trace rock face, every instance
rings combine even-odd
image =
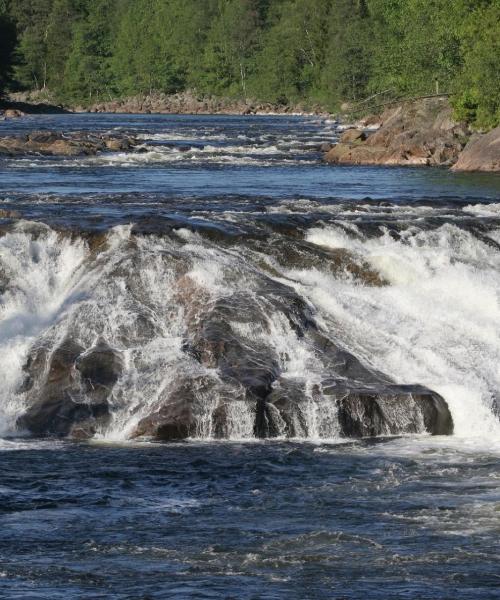
[[[349,389],[345,394],[337,399],[339,411],[339,420],[343,434],[347,437],[368,437],[384,435],[407,433],[417,433],[423,429],[433,435],[448,435],[453,433],[453,423],[446,403],[442,397],[426,388],[419,386],[397,386],[393,385],[381,390],[375,391],[368,389]]]
[[[202,298],[186,288],[187,293],[196,306],[185,307],[192,312],[192,330],[185,344],[186,361],[194,359],[204,369],[199,374],[189,371],[177,377],[137,423],[130,437],[148,437],[163,441],[179,440],[201,434],[224,439],[234,428],[234,419],[251,419],[254,437],[305,437],[315,434],[310,416],[316,409],[328,414],[339,435],[352,438],[427,432],[433,435],[447,435],[453,433],[453,421],[443,397],[424,387],[415,385],[397,385],[384,375],[366,367],[356,357],[335,344],[318,329],[302,300],[292,295],[283,299],[282,310],[299,335],[310,338],[331,376],[309,389],[304,389],[304,383],[282,376],[278,354],[258,341],[248,341],[233,327],[236,320],[252,323],[257,329],[266,324],[246,297],[219,302],[205,311]],[[18,426],[39,436],[89,438],[109,425],[112,409],[111,396],[124,368],[121,356],[102,340],[88,350],[67,338],[50,354],[46,348],[33,349],[25,367],[26,378],[21,390],[26,396],[28,408],[18,421]]]
[[[137,143],[135,139],[125,136],[102,134],[79,133],[65,134],[54,132],[33,132],[24,136],[16,136],[0,137],[0,156],[20,156],[27,155],[68,156],[93,155],[107,151],[127,151],[133,149]]]
[[[500,171],[500,126],[487,133],[483,135],[476,135],[472,137],[460,155],[458,160],[452,170],[461,171]]]
[[[347,130],[340,139],[339,143],[325,155],[325,161],[334,164],[387,165],[417,165],[450,166],[456,161],[467,140],[468,134],[466,127],[452,121],[451,108],[446,100],[441,98],[429,98],[406,104],[388,110],[382,115],[380,128],[368,137],[360,130]]]

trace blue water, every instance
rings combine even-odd
[[[500,528],[500,440],[488,428],[483,435],[433,438],[424,435],[375,440],[241,441],[190,440],[184,443],[82,442],[39,440],[9,434],[0,439],[0,599],[236,599],[460,600],[500,598],[499,538]],[[142,136],[142,154],[109,154],[98,157],[0,159],[0,208],[17,212],[23,219],[76,229],[109,228],[118,223],[141,223],[152,230],[170,227],[215,228],[237,237],[241,231],[316,228],[342,221],[342,227],[367,244],[379,231],[427,231],[435,253],[426,255],[430,272],[449,267],[455,276],[473,274],[481,259],[492,268],[500,239],[500,178],[496,175],[455,174],[443,169],[332,167],[321,163],[320,143],[337,139],[336,124],[314,117],[201,117],[150,115],[50,115],[0,123],[0,135],[46,129],[64,131],[121,131]],[[374,301],[369,318],[376,324],[384,308],[395,353],[400,346],[397,328],[411,311],[404,296],[399,306],[381,306]],[[417,346],[417,357],[439,371],[441,365],[434,340],[422,340],[414,330],[404,344]],[[432,237],[434,232],[452,225],[478,236],[464,258],[454,236]],[[497,283],[490,277],[482,283],[488,291],[484,309],[492,311],[500,299]],[[483,355],[485,380],[493,381],[495,355]],[[482,351],[472,338],[463,347],[462,360]],[[446,321],[436,311],[435,327]],[[497,323],[491,322],[491,339],[495,339]],[[348,291],[356,299],[357,282]],[[0,225],[12,226],[7,217]]]
[[[151,157],[143,155],[76,159],[17,159],[0,161],[0,184],[3,191],[68,194],[137,192],[162,194],[179,197],[192,196],[201,197],[236,194],[280,198],[290,197],[360,199],[367,197],[375,199],[407,199],[447,197],[494,199],[500,194],[500,176],[485,174],[461,174],[442,169],[332,167],[321,163],[320,143],[336,140],[335,125],[318,118],[285,117],[181,116],[159,115],[82,115],[37,116],[22,121],[6,121],[0,125],[0,134],[22,133],[33,129],[63,131],[121,131],[143,135],[145,144],[150,151],[157,149],[160,154]],[[184,151],[189,146],[196,152]]]

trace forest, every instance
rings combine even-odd
[[[158,91],[169,93],[191,90],[197,94],[290,104],[302,103],[336,111],[343,103],[361,104],[366,98],[407,97],[438,93],[449,93],[457,117],[485,130],[500,123],[500,0],[0,0],[0,90],[4,92],[24,90],[48,90],[60,103],[89,105],[99,101]]]

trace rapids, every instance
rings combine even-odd
[[[492,598],[497,580],[493,537],[498,528],[500,434],[500,181],[496,175],[453,174],[439,169],[332,167],[321,164],[319,146],[337,137],[336,123],[317,118],[61,115],[4,123],[5,133],[40,130],[125,132],[141,139],[142,151],[75,158],[31,157],[0,159],[0,453],[5,468],[0,480],[4,526],[0,542],[0,589],[9,597],[156,598],[173,597],[310,598],[339,597]],[[44,549],[58,566],[44,572]],[[107,521],[101,531],[87,535],[98,520]],[[128,568],[143,585],[127,582]],[[23,514],[37,527],[30,533]],[[199,535],[192,519],[204,524]]]

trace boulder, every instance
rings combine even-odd
[[[20,110],[16,109],[6,109],[3,114],[4,114],[5,118],[19,118],[26,115],[25,114],[25,113]]]
[[[227,438],[231,429],[231,412],[228,408],[235,403],[246,403],[244,392],[240,386],[233,387],[225,385],[214,376],[193,374],[179,377],[166,392],[149,414],[141,419],[132,433],[131,438],[144,437],[152,438],[161,441],[176,441],[199,435],[209,436],[217,438]]]
[[[345,144],[349,144],[366,140],[366,133],[359,129],[351,128],[344,131],[341,135],[339,142]]]
[[[16,156],[25,155],[69,156],[92,155],[108,150],[130,151],[138,143],[132,138],[120,135],[101,135],[79,132],[64,134],[56,132],[33,132],[25,136],[6,136],[0,138],[0,155]]]
[[[468,132],[464,126],[453,121],[451,108],[447,100],[442,98],[427,98],[388,109],[382,116],[380,128],[363,140],[356,135],[359,130],[347,130],[340,139],[339,143],[324,156],[325,161],[334,164],[429,166],[450,166],[457,160],[467,138]]]
[[[335,396],[338,407],[338,417],[342,433],[346,437],[370,437],[386,435],[395,435],[426,432],[432,435],[451,435],[453,431],[453,421],[448,407],[444,399],[433,391],[421,386],[402,386],[392,385],[378,389],[363,388],[359,389],[353,388],[346,390],[342,395],[336,394]]]
[[[500,126],[483,135],[479,134],[473,136],[463,150],[453,168],[456,171],[500,171]]]
[[[290,437],[304,437],[309,435],[307,414],[311,409],[311,403],[321,406],[326,414],[331,413],[325,408],[328,403],[336,410],[340,436],[348,438],[355,438],[418,433],[428,433],[432,435],[449,435],[453,433],[453,421],[448,407],[444,399],[434,392],[422,386],[409,386],[381,383],[363,387],[355,381],[338,379],[334,381],[316,386],[311,390],[306,391],[301,382],[282,380],[257,411],[256,432],[260,437],[273,437],[279,435]]]

